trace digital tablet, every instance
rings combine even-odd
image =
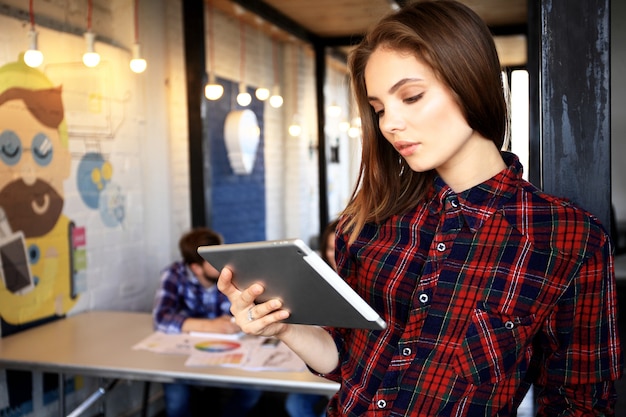
[[[299,324],[307,324],[334,327],[376,329],[386,329],[386,323],[322,258],[300,239],[266,241],[204,246],[198,248],[198,253],[213,266],[219,270],[227,266],[233,271],[233,285],[242,290],[259,281],[265,288],[265,293],[256,301],[263,302],[271,298],[280,298],[291,316],[284,322]]]

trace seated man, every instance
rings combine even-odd
[[[156,294],[153,312],[154,329],[166,333],[197,332],[235,333],[240,331],[239,327],[231,321],[229,299],[217,290],[216,284],[219,272],[196,253],[199,246],[222,244],[222,237],[208,228],[195,228],[181,237],[179,247],[182,258],[165,269],[161,276],[161,284]],[[179,383],[168,383],[163,385],[167,417],[185,417],[194,415],[192,404],[198,404],[200,409],[204,409],[204,415],[209,406],[215,411],[215,404],[200,405],[203,396],[201,388]],[[263,391],[243,389],[232,390],[222,410],[221,415],[231,417],[244,416],[256,405]]]

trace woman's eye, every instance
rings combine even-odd
[[[423,93],[405,99],[405,102],[409,103],[413,103],[416,102],[422,98],[423,94]]]

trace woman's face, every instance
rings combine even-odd
[[[379,47],[369,58],[364,74],[369,102],[378,117],[379,127],[384,137],[406,161],[412,170],[419,172],[435,169],[446,180],[444,173],[458,173],[469,156],[476,157],[477,147],[473,145],[482,139],[468,124],[450,89],[437,78],[431,68],[413,55]]]

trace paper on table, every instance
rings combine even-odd
[[[281,371],[303,371],[306,367],[303,361],[283,343],[279,343],[275,345],[264,345],[265,338],[253,337],[246,337],[230,346],[222,345],[218,343],[207,342],[207,346],[215,347],[215,349],[193,349],[185,364],[189,366],[233,366],[248,370],[260,371],[264,370]],[[240,346],[233,346],[238,343]]]
[[[156,331],[132,347],[136,350],[141,349],[162,353],[183,354],[190,354],[194,345],[200,339],[223,340],[240,340],[243,334],[242,332],[234,334],[208,333],[193,332],[189,333],[172,334]]]
[[[281,371],[302,371],[306,369],[306,366],[302,359],[298,356],[289,348],[284,343],[280,342],[274,345],[267,345],[263,344],[263,339],[260,339],[260,343],[249,353],[248,360],[242,367],[248,370],[256,370],[260,371],[264,370]]]
[[[236,340],[229,340],[211,335],[207,337],[189,334],[168,334],[156,331],[132,347],[135,350],[146,350],[158,353],[189,355],[184,365],[191,366],[232,366],[250,370],[297,371],[305,370],[306,366],[303,361],[283,343],[271,344],[264,344],[267,338],[250,336],[240,337]]]
[[[156,331],[132,347],[135,350],[147,350],[160,353],[183,354],[190,354],[192,350],[194,339],[185,333],[177,334],[169,334]]]

